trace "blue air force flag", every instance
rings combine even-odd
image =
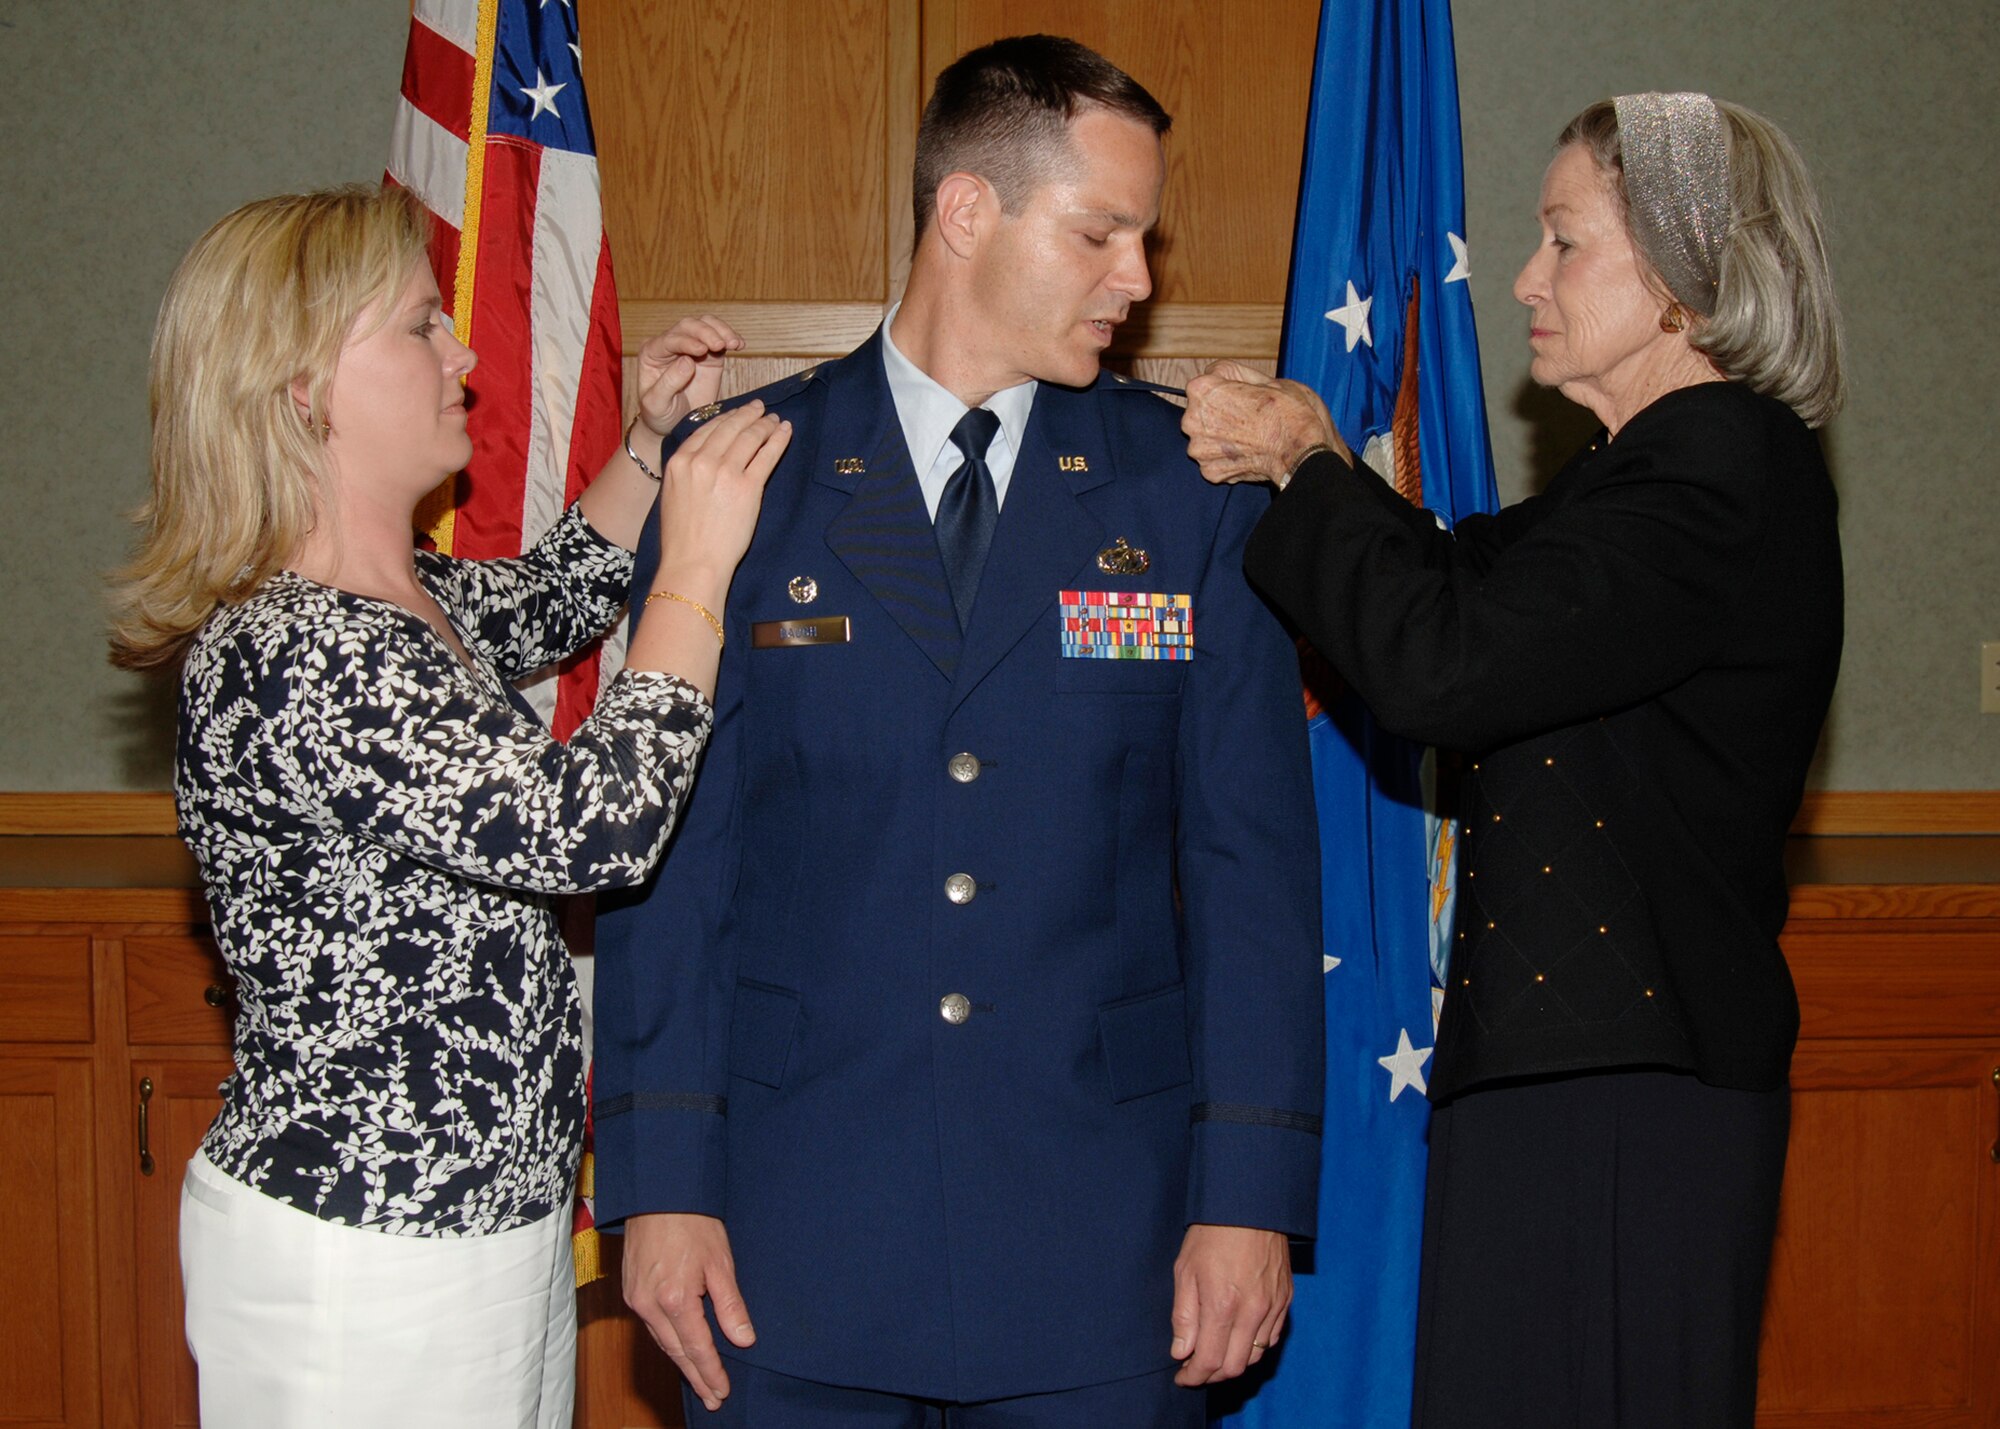
[[[1426,1075],[1453,911],[1452,823],[1434,813],[1433,766],[1422,748],[1377,730],[1364,707],[1307,657],[1309,727],[1322,847],[1328,1083],[1318,1237],[1300,1266],[1286,1337],[1238,1389],[1214,1396],[1211,1413],[1236,1426],[1401,1429],[1409,1423],[1427,1124]],[[1324,0],[1279,371],[1320,391],[1344,437],[1407,496],[1445,520],[1496,506],[1471,304],[1456,82],[1448,0]]]

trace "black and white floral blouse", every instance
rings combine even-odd
[[[470,670],[425,621],[400,607],[280,573],[243,604],[218,611],[198,635],[183,671],[175,786],[180,828],[203,873],[216,937],[238,987],[234,1070],[202,1149],[224,1173],[325,1220],[405,1235],[489,1234],[530,1223],[567,1205],[578,1156],[584,1103],[578,994],[545,894],[631,885],[647,877],[683,803],[714,714],[697,690],[669,674],[621,672],[567,745],[554,741],[512,696],[506,683],[577,648],[612,621],[627,592],[632,556],[596,534],[575,508],[521,558],[474,562],[421,553],[418,572],[478,666]]]

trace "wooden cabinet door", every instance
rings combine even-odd
[[[0,1264],[5,1266],[5,1290],[0,1295],[0,1422],[12,1429],[89,1429],[100,1423],[98,1314],[92,1070],[86,1061],[23,1053],[0,1056]]]
[[[222,1057],[179,1060],[136,1060],[131,1067],[129,1091],[136,1106],[143,1106],[152,1170],[147,1175],[134,1156],[134,1259],[138,1297],[139,1422],[143,1429],[178,1429],[199,1424],[195,1365],[186,1346],[178,1247],[179,1202],[183,1173],[220,1105],[217,1087],[232,1069],[230,1059]]]
[[[682,1429],[681,1376],[623,1301],[618,1262],[623,1237],[605,1236],[602,1243],[607,1265],[605,1277],[578,1291],[579,1351],[576,1429]]]
[[[1767,1429],[1916,1425],[1939,1429],[1989,1429],[2000,1420],[2000,1128],[2000,1041],[1802,1044],[1793,1064],[1793,1125],[1762,1345],[1758,1422]]]

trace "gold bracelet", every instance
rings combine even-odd
[[[632,433],[642,418],[635,416],[625,429],[624,438],[624,449],[627,456],[639,469],[647,477],[656,483],[661,482],[661,476],[652,469],[633,447],[631,440]]]
[[[654,591],[648,595],[642,605],[642,610],[656,600],[665,599],[685,604],[701,615],[711,627],[717,640],[719,650],[725,645],[724,629],[720,621],[706,606],[690,597],[669,591]]]

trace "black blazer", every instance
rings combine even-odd
[[[1429,1093],[1436,1101],[1495,1079],[1649,1063],[1687,1069],[1714,1085],[1764,1090],[1784,1085],[1798,1024],[1797,1000],[1777,940],[1788,910],[1781,856],[1837,673],[1844,615],[1835,498],[1816,439],[1788,407],[1737,384],[1715,382],[1671,392],[1573,458],[1544,494],[1445,532],[1371,473],[1327,454],[1309,459],[1258,526],[1246,550],[1245,569],[1395,732],[1473,756],[1461,806],[1464,839],[1458,924]]]

